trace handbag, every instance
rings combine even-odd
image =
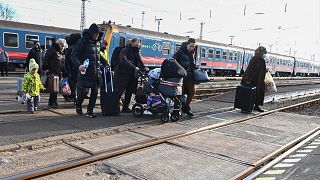
[[[193,71],[193,75],[195,82],[195,84],[199,84],[204,82],[208,82],[210,81],[207,71],[203,69],[194,69]]]

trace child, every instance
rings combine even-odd
[[[22,89],[23,93],[26,93],[27,101],[27,109],[28,113],[34,114],[38,107],[40,91],[41,89],[45,89],[41,82],[40,77],[39,73],[38,75],[38,70],[39,66],[38,65],[34,59],[30,59],[29,66],[29,71],[28,73],[24,75],[24,80]]]

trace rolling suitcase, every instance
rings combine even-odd
[[[116,115],[120,114],[119,94],[117,90],[114,90],[113,85],[113,77],[112,72],[110,67],[106,67],[108,68],[103,68],[103,73],[102,77],[103,79],[103,83],[101,87],[100,96],[100,102],[103,116]]]
[[[59,77],[57,76],[55,76],[51,74],[51,75],[48,76],[47,83],[47,92],[50,93],[59,93],[60,88],[59,87]]]
[[[256,87],[250,85],[244,84],[242,84],[238,86],[236,90],[236,95],[235,97],[234,108],[242,109],[240,110],[247,112],[252,112],[254,106],[256,94]]]
[[[17,80],[17,94],[19,95],[23,94],[22,90],[24,78],[20,77],[18,77]]]

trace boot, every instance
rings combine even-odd
[[[189,116],[193,116],[193,114],[191,110],[190,106],[185,105],[182,109],[182,112],[187,114]]]
[[[264,110],[263,110],[258,106],[260,105],[255,105],[254,110],[258,111],[259,112],[264,112]]]
[[[123,106],[122,111],[120,112],[125,113],[132,113],[132,110],[127,106]]]

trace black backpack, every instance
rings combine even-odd
[[[165,79],[170,78],[182,78],[188,75],[185,69],[173,58],[168,58],[163,61],[161,67],[161,78]]]
[[[114,71],[116,66],[118,66],[120,61],[120,54],[121,50],[126,46],[119,47],[121,46],[117,47],[116,47],[113,52],[112,54],[111,61],[110,66],[111,64],[111,70]]]

